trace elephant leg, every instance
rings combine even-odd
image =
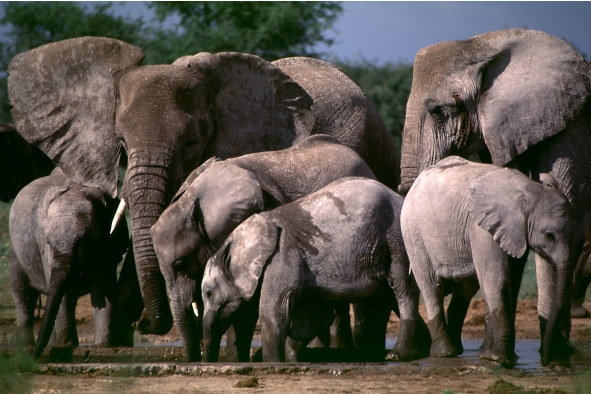
[[[262,348],[263,358],[263,362],[280,362],[285,361],[285,346],[289,324],[287,312],[276,303],[278,302],[261,301],[260,308]]]
[[[258,306],[255,302],[245,306],[245,307],[233,327],[235,335],[235,347],[238,361],[242,362],[246,362],[250,361],[250,352],[252,340],[258,319]]]
[[[132,347],[134,344],[134,328],[133,324],[139,320],[144,306],[142,297],[133,254],[133,248],[129,248],[125,257],[117,283],[117,297],[115,315],[113,323],[113,345],[118,346],[125,346]]]
[[[486,335],[490,336],[487,343],[480,350],[480,358],[498,362],[506,367],[513,367],[516,357],[514,350],[515,342],[515,335],[513,301],[508,270],[508,259],[498,247],[498,256],[494,259],[487,258],[475,259],[476,269],[487,310],[486,329]]]
[[[335,316],[330,328],[330,335],[329,346],[335,348],[353,348],[353,336],[351,328],[350,313],[350,304],[345,302],[340,302],[334,304],[334,312]],[[321,341],[325,344],[327,343],[326,339],[320,338]]]
[[[67,291],[62,299],[55,322],[55,324],[50,341],[50,345],[57,347],[75,347],[79,346],[79,340],[77,332],[75,317],[75,312],[78,298],[78,294],[72,291]]]
[[[383,361],[385,353],[385,345],[387,324],[391,313],[391,306],[390,302],[383,302],[382,298],[378,299],[372,297],[368,300],[354,304],[355,322],[355,330],[354,343],[356,348],[360,351],[361,357],[361,361]]]
[[[463,353],[463,346],[461,338],[461,334],[465,317],[472,298],[479,288],[479,284],[476,277],[471,277],[460,281],[462,282],[452,284],[452,296],[447,309],[447,322],[450,339],[458,355]]]
[[[12,252],[10,258],[11,258],[10,273],[10,285],[16,311],[16,323],[17,327],[15,341],[17,343],[21,343],[26,346],[34,345],[34,313],[36,304],[40,294],[37,290],[30,286],[29,280],[16,256]]]
[[[591,316],[591,315],[583,306],[583,304],[587,288],[591,282],[591,258],[589,258],[591,251],[591,243],[586,242],[580,255],[577,262],[573,277],[572,299],[571,308],[571,318],[586,318]]]

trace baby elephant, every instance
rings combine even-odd
[[[461,337],[462,324],[471,298],[480,285],[486,306],[486,337],[480,351],[480,357],[498,362],[510,368],[515,362],[515,313],[517,297],[527,253],[528,247],[547,260],[551,267],[537,267],[539,299],[552,299],[549,311],[541,312],[542,302],[538,302],[542,342],[540,351],[544,365],[566,348],[566,339],[560,337],[560,321],[570,310],[570,284],[581,236],[569,202],[557,189],[533,181],[518,171],[487,164],[474,163],[452,156],[423,171],[416,180],[405,199],[401,215],[401,227],[411,267],[425,301],[432,339],[431,355],[440,357],[453,356],[462,352]],[[451,290],[452,295],[446,323],[443,307],[443,296]],[[554,272],[555,278],[549,277]]]
[[[174,319],[183,338],[187,361],[197,361],[202,358],[199,340],[201,333],[200,321],[195,316],[194,309],[203,316],[200,285],[207,260],[219,248],[231,231],[251,215],[303,197],[322,188],[334,180],[349,176],[356,176],[375,179],[374,175],[360,156],[328,135],[314,135],[287,149],[254,153],[224,160],[210,159],[190,174],[171,203],[151,229],[152,241],[169,291]],[[339,310],[340,324],[335,324],[337,334],[332,337],[341,341],[341,347],[353,346],[349,316],[349,305],[340,305]],[[236,347],[230,329],[226,357],[248,362],[250,354],[250,342],[242,347]]]
[[[122,338],[116,338],[113,306],[117,282],[116,274],[117,266],[128,245],[128,235],[126,226],[119,225],[113,235],[109,235],[110,222],[118,203],[96,187],[85,187],[71,182],[58,167],[48,176],[35,180],[20,191],[11,207],[9,225],[13,252],[10,271],[10,283],[17,314],[17,334],[27,346],[34,343],[33,325],[34,309],[40,293],[48,295],[39,335],[33,349],[33,356],[39,357],[48,343],[55,324],[54,341],[57,346],[78,346],[78,339],[75,324],[75,309],[78,296],[90,292],[94,310],[95,328],[95,344],[113,345]]]
[[[298,357],[285,347],[288,336],[298,341],[309,340],[315,330],[330,322],[331,302],[358,303],[364,328],[358,346],[370,352],[381,351],[382,358],[385,345],[385,330],[393,305],[398,302],[401,324],[398,340],[392,352],[397,359],[416,359],[425,355],[430,345],[428,330],[418,311],[419,292],[413,277],[409,275],[409,265],[401,235],[399,217],[403,198],[375,180],[353,177],[336,180],[315,193],[267,212],[253,215],[234,230],[207,263],[202,284],[202,294],[204,302],[204,354],[207,361],[215,361],[218,355],[220,339],[226,328],[236,320],[244,320],[259,310],[264,361],[282,361]]]

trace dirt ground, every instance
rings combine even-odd
[[[544,368],[535,363],[506,370],[493,363],[477,359],[476,350],[472,356],[466,354],[454,359],[428,359],[407,363],[318,363],[272,364],[258,363],[228,364],[182,363],[181,358],[180,337],[176,328],[164,336],[136,336],[136,346],[132,350],[106,350],[102,359],[100,349],[89,346],[93,339],[92,312],[88,296],[82,298],[77,309],[78,327],[81,345],[74,353],[74,363],[40,363],[33,372],[17,373],[3,377],[0,367],[0,392],[67,393],[102,392],[159,393],[182,392],[272,392],[283,393],[306,392],[357,393],[415,392],[424,393],[488,392],[495,393],[527,392],[554,393],[591,393],[591,319],[573,319],[571,339],[577,350],[572,368]],[[517,341],[540,339],[536,307],[533,302],[519,302],[516,322],[516,337]],[[484,334],[484,310],[482,300],[473,300],[462,332],[464,341],[480,342]],[[5,347],[14,329],[14,314],[3,309],[0,313],[0,345]],[[394,337],[398,330],[398,321],[393,314],[388,331]],[[584,305],[591,310],[591,301]],[[531,341],[537,350],[538,342]]]

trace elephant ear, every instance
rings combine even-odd
[[[222,158],[234,157],[248,153],[286,148],[311,134],[314,124],[314,119],[311,108],[313,101],[306,91],[279,68],[259,57],[235,52],[223,52],[216,54],[202,53],[177,59],[173,64],[190,68],[192,72],[203,73],[210,79],[209,85],[214,88],[213,95],[216,131],[207,148],[208,154],[214,154]]]
[[[221,160],[216,157],[212,157],[207,160],[189,174],[173,198],[171,203],[176,201],[189,189],[190,189],[192,184],[199,176],[202,173],[212,164]]]
[[[265,267],[267,263],[278,247],[280,231],[276,225],[261,215],[255,214],[242,224],[233,232],[231,236],[233,240],[230,250],[230,258],[226,259],[228,272],[233,279],[234,283],[245,300],[249,300],[254,294],[257,288]]]
[[[487,60],[480,65],[481,96],[478,109],[482,132],[494,164],[505,165],[530,147],[551,136],[555,135],[566,128],[568,122],[582,112],[591,92],[591,82],[589,76],[589,67],[580,54],[564,41],[541,32],[525,30],[509,30],[489,33],[477,36],[468,41],[488,51]]]
[[[12,116],[20,133],[28,142],[37,146],[61,167],[77,183],[99,187],[112,196],[116,196],[120,148],[114,125],[117,102],[117,82],[120,75],[126,70],[139,64],[143,58],[143,53],[139,48],[115,39],[92,37],[82,37],[48,44],[20,54],[13,58],[9,66],[8,91],[12,107]]]
[[[469,187],[469,209],[477,224],[490,233],[503,250],[512,256],[517,258],[523,255],[527,248],[526,197],[522,186],[524,181],[529,181],[524,175],[514,170],[503,168],[488,173],[472,181]]]
[[[212,164],[195,179],[191,185],[191,192],[186,197],[195,201],[194,214],[194,220],[203,224],[206,234],[215,246],[222,244],[228,235],[241,223],[254,213],[262,211],[264,207],[263,194],[259,183],[254,174],[235,165],[223,162],[217,162]]]

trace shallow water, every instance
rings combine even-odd
[[[414,361],[410,363],[403,363],[389,362],[384,364],[388,366],[403,365],[419,365],[423,367],[448,367],[452,368],[475,367],[496,368],[499,364],[486,360],[479,359],[479,349],[482,339],[471,339],[463,341],[464,353],[456,358],[434,358],[430,357]],[[518,359],[513,370],[531,374],[554,374],[556,370],[541,365],[539,351],[540,339],[523,339],[516,341],[515,349]],[[573,370],[587,369],[591,368],[591,344],[579,346],[577,351],[571,358],[571,366]],[[332,360],[336,362],[348,362],[348,356],[344,356],[335,349],[309,349],[309,353],[316,361],[325,362]],[[182,347],[182,342],[168,342],[158,344],[148,343],[136,344],[136,346],[155,347]],[[386,348],[391,349],[396,341],[396,337],[386,337]],[[254,338],[252,342],[252,348],[261,348],[260,338]],[[224,338],[221,344],[223,348],[226,344]]]

